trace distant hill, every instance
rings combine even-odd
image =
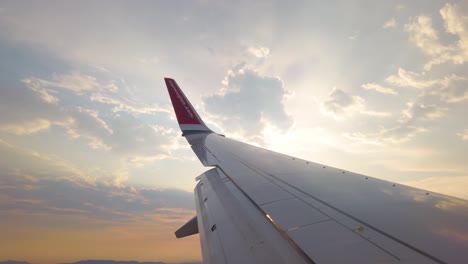
[[[148,262],[128,261],[123,261],[105,260],[84,260],[80,261],[71,263],[63,263],[66,264],[168,264],[170,263],[162,262]],[[182,262],[180,263],[171,263],[174,264],[202,264],[202,262]],[[30,264],[25,262],[26,263],[5,263],[6,264]],[[1,263],[0,264],[5,264]]]
[[[168,263],[160,262],[147,262],[129,261],[123,261],[105,260],[84,260],[80,261],[71,263],[63,263],[66,264],[166,264]]]
[[[166,264],[168,263],[160,262],[148,262],[130,261],[126,261],[108,260],[81,260],[76,262],[70,263],[63,263],[66,264]]]
[[[156,262],[148,262],[128,261],[124,261],[104,260],[84,260],[80,261],[71,263],[62,263],[65,264],[202,264],[202,262],[186,262],[176,263]],[[6,261],[0,261],[0,264],[31,264],[31,263],[24,261],[20,261],[8,260]]]

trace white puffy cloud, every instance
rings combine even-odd
[[[0,155],[3,157],[0,161],[0,171],[16,175],[19,177],[28,178],[32,181],[37,178],[40,178],[44,180],[51,180],[66,179],[79,182],[85,182],[88,184],[94,184],[95,178],[83,169],[76,166],[68,161],[54,155],[49,155],[30,149],[18,146],[4,140],[0,139]]]
[[[454,63],[461,64],[468,61],[468,16],[462,13],[458,5],[452,4],[447,3],[440,11],[441,16],[444,20],[445,28],[447,32],[458,36],[459,40],[455,45],[455,49],[456,51],[452,59]]]
[[[411,23],[404,25],[405,31],[410,32],[410,40],[424,52],[432,56],[438,56],[443,54],[448,51],[449,48],[441,44],[440,41],[438,32],[433,28],[432,23],[432,19],[428,16],[421,15],[413,19]]]
[[[47,129],[52,125],[63,125],[69,123],[70,119],[62,112],[57,104],[58,100],[56,97],[50,94],[46,90],[39,88],[28,88],[21,86],[14,88],[4,87],[0,87],[2,94],[0,97],[0,111],[5,114],[0,115],[0,131],[4,131],[10,133],[20,135],[36,133]]]
[[[432,27],[432,20],[429,16],[421,15],[417,17],[408,24],[405,25],[405,29],[410,35],[410,41],[420,48],[425,53],[431,57],[430,61],[425,65],[425,69],[427,70],[431,69],[433,65],[441,64],[450,61],[455,64],[462,64],[468,61],[468,17],[462,13],[459,6],[455,4],[446,3],[440,11],[440,15],[444,21],[446,32],[454,35],[459,39],[454,43],[446,45],[442,43],[439,37],[439,33]]]
[[[465,130],[459,133],[456,134],[464,141],[468,141],[468,129],[465,129]]]
[[[394,89],[386,87],[384,87],[376,83],[366,83],[365,85],[364,83],[361,87],[367,90],[373,90],[383,94],[396,95],[398,94]]]
[[[111,82],[106,84],[102,84],[97,81],[96,77],[84,74],[77,71],[73,71],[65,74],[54,74],[51,80],[47,80],[39,78],[33,77],[26,78],[22,80],[25,84],[31,87],[35,87],[42,88],[40,87],[60,88],[70,90],[78,94],[81,94],[88,91],[92,91],[100,89],[107,89],[115,92],[118,88]]]
[[[243,136],[252,138],[257,137],[261,140],[263,131],[267,124],[271,125],[282,131],[287,131],[293,123],[293,119],[286,112],[283,102],[287,96],[287,92],[281,79],[275,77],[263,76],[249,67],[244,67],[230,72],[223,82],[226,86],[220,93],[208,96],[203,99],[206,110],[215,116],[215,117],[229,133],[239,133]]]
[[[270,52],[269,48],[260,46],[252,46],[247,49],[247,50],[250,54],[258,58],[266,58],[269,56]]]
[[[427,90],[426,94],[434,95],[440,98],[441,102],[452,103],[456,103],[468,100],[468,93],[467,78],[453,74],[448,75],[441,78],[435,78],[431,79],[425,72],[421,73],[412,72],[401,68],[399,68],[397,74],[387,77],[385,81],[396,86],[414,88]]]
[[[154,126],[137,118],[132,115],[124,113],[120,114],[114,114],[104,119],[100,117],[98,112],[94,110],[82,108],[76,108],[67,110],[72,120],[73,121],[65,126],[69,135],[73,138],[84,138],[89,140],[89,146],[93,148],[101,148],[122,155],[129,160],[147,158],[154,161],[154,158],[160,159],[166,157],[171,148],[175,145],[175,142],[178,138],[176,132],[172,129],[160,126]]]
[[[392,28],[396,28],[397,24],[397,23],[395,18],[391,18],[391,19],[385,22],[382,26],[382,28],[387,29]]]
[[[374,111],[367,109],[365,104],[365,100],[361,97],[349,94],[337,88],[333,88],[327,99],[322,102],[321,107],[321,111],[325,114],[333,116],[336,120],[341,120],[348,116],[351,116],[355,114],[362,114],[372,116],[388,117],[392,113]]]
[[[447,109],[441,107],[436,105],[427,105],[420,103],[411,102],[407,104],[407,108],[403,110],[402,115],[399,122],[406,124],[411,124],[422,121],[428,121],[435,120],[443,116]]]
[[[4,238],[9,238],[10,244],[16,232],[32,229],[49,230],[48,235],[56,229],[63,235],[63,230],[92,229],[92,234],[105,233],[104,229],[127,230],[131,228],[144,226],[144,232],[148,232],[148,224],[154,224],[153,233],[159,227],[161,234],[173,234],[169,230],[175,230],[194,215],[193,193],[172,188],[161,188],[141,187],[130,185],[125,181],[128,176],[124,170],[114,172],[110,179],[105,175],[91,174],[84,168],[78,167],[56,156],[49,156],[39,152],[19,147],[8,142],[0,140],[0,153],[2,157],[0,161],[0,225],[7,228],[10,232],[4,234]],[[122,224],[128,225],[125,227],[118,227]],[[32,234],[30,239],[34,239]]]
[[[82,108],[81,107],[68,111],[72,119],[72,123],[67,126],[68,133],[72,138],[76,138],[83,137],[88,138],[90,141],[89,145],[93,148],[97,148],[112,149],[102,141],[112,136],[113,130],[109,127],[105,121],[100,118],[98,112],[93,110]]]
[[[396,85],[402,87],[410,87],[420,89],[429,87],[434,85],[436,83],[432,80],[426,81],[427,80],[422,80],[421,76],[422,75],[417,73],[405,70],[406,69],[399,68],[397,73],[398,74],[387,77],[385,81],[391,84]]]
[[[140,159],[162,159],[167,157],[169,151],[176,145],[177,133],[171,129],[163,126],[156,126],[138,118],[137,114],[153,115],[157,113],[169,113],[169,109],[164,109],[154,106],[140,105],[129,100],[120,98],[108,85],[104,85],[97,78],[76,73],[71,74],[57,75],[51,81],[32,77],[23,79],[23,84],[16,88],[1,87],[2,93],[0,100],[0,111],[8,114],[0,116],[0,132],[4,132],[17,135],[26,135],[48,130],[51,126],[57,126],[65,129],[71,139],[81,138],[87,140],[90,148],[109,150],[127,160]],[[61,89],[68,89],[74,92],[67,97],[76,100],[84,100],[88,102],[87,107],[79,107],[69,106],[59,100]],[[105,107],[96,107],[93,102],[101,103]],[[164,115],[159,118],[167,121],[168,117]],[[64,130],[58,130],[53,133],[59,133]]]
[[[427,124],[442,117],[446,114],[447,109],[433,104],[431,105],[426,105],[419,102],[410,102],[402,112],[397,124],[393,125],[389,125],[385,127],[381,127],[377,132],[361,133],[363,132],[344,133],[345,137],[355,142],[374,145],[399,144],[410,140],[418,134],[427,131]]]
[[[432,87],[436,85],[440,86],[445,87],[449,86],[453,81],[462,80],[465,78],[454,75],[447,76],[441,79],[428,79],[425,73],[418,73],[406,70],[400,67],[396,75],[391,75],[387,77],[385,81],[391,84],[402,87],[408,87],[412,88],[421,89]]]
[[[408,141],[418,134],[427,131],[424,127],[416,125],[398,125],[393,127],[387,128],[380,128],[377,132],[365,133],[359,132],[343,133],[344,137],[349,139],[354,142],[370,145],[378,145],[399,144]]]
[[[364,108],[364,99],[358,96],[354,96],[350,95],[342,90],[335,88],[334,87],[327,99],[322,103],[321,108],[323,113],[331,115],[337,119],[342,119],[342,117],[346,115],[350,115]]]
[[[5,124],[0,125],[0,130],[3,131],[14,134],[19,135],[31,134],[44,130],[48,129],[51,125],[51,121],[44,119],[39,118],[28,121],[20,122]]]
[[[146,105],[142,103],[138,103],[134,102],[129,99],[115,94],[94,93],[89,96],[91,101],[109,105],[112,106],[112,112],[118,113],[119,112],[125,112],[139,114],[167,113],[172,114],[171,109],[165,108],[155,105]]]

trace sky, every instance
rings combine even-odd
[[[85,1],[0,1],[0,183],[0,260],[15,259],[38,264],[72,262],[84,259],[105,259],[177,262],[202,260],[198,235],[177,240],[172,232],[195,215],[193,196],[196,176],[206,171],[180,134],[163,79],[169,76],[177,81],[208,126],[226,136],[276,151],[324,164],[461,198],[468,199],[468,2],[463,1]]]

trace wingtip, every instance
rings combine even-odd
[[[204,123],[190,102],[185,96],[183,92],[178,85],[174,79],[166,77],[164,79],[166,84],[173,107],[180,127],[185,136],[195,131],[212,132]]]

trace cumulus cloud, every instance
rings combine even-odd
[[[364,133],[359,132],[355,133],[345,133],[344,136],[352,141],[367,144],[375,145],[398,144],[408,141],[418,134],[427,131],[426,126],[428,122],[436,120],[444,116],[447,110],[448,109],[434,105],[427,105],[417,102],[410,102],[404,110],[402,111],[397,125],[380,128],[378,132]]]
[[[391,19],[385,22],[382,26],[382,28],[387,29],[392,28],[396,28],[397,24],[397,23],[395,18],[391,18]]]
[[[117,86],[111,82],[104,84],[98,82],[96,77],[84,74],[77,71],[73,71],[65,74],[54,74],[51,80],[47,80],[39,78],[33,77],[26,78],[22,80],[25,84],[31,87],[41,88],[46,87],[60,88],[69,90],[79,94],[90,91],[101,89],[105,89],[109,90],[114,91],[118,90]]]
[[[380,128],[378,132],[364,133],[360,132],[346,133],[343,134],[345,138],[347,138],[354,142],[370,145],[376,145],[399,144],[408,141],[418,134],[427,131],[424,127],[416,125],[399,125],[394,127],[386,128]]]
[[[62,263],[70,258],[79,258],[73,252],[80,248],[80,258],[108,258],[112,256],[118,258],[138,258],[143,255],[147,259],[154,257],[155,249],[159,256],[166,254],[176,256],[181,252],[167,253],[170,248],[175,248],[176,239],[172,233],[195,214],[192,193],[176,189],[145,188],[123,184],[118,186],[101,181],[90,183],[71,179],[65,171],[58,179],[36,170],[29,175],[21,172],[8,171],[2,168],[0,174],[0,225],[9,231],[2,233],[3,239],[0,247],[13,249],[8,257],[17,258],[21,255],[31,259],[44,258],[43,253],[52,247],[60,249],[46,255],[48,259],[55,258],[54,263]],[[176,242],[185,243],[184,247],[199,250],[197,236],[192,239]],[[63,243],[63,235],[73,237],[73,241]],[[126,245],[116,252],[116,244]],[[43,240],[43,233],[47,233],[47,239]],[[190,252],[194,256],[199,256],[198,252]],[[96,247],[101,248],[96,256]],[[23,234],[18,238],[19,233]]]
[[[203,99],[207,111],[214,115],[217,120],[222,123],[222,127],[226,128],[231,133],[239,132],[242,136],[251,138],[258,137],[262,137],[263,131],[267,124],[276,127],[281,131],[285,131],[289,129],[293,123],[293,119],[286,113],[283,102],[287,96],[287,92],[281,79],[275,77],[263,76],[249,67],[245,67],[230,72],[223,82],[225,86],[221,93],[208,96]]]
[[[359,114],[363,114],[371,116],[377,116],[386,117],[391,115],[391,113],[374,111],[366,109],[365,101],[362,97],[351,95],[337,88],[333,88],[327,99],[321,104],[321,111],[325,114],[333,116],[336,120],[341,120],[348,116],[358,113]]]
[[[105,144],[103,140],[110,137],[114,133],[112,129],[108,126],[106,122],[100,118],[98,112],[93,110],[80,107],[68,111],[72,119],[72,123],[67,126],[68,133],[72,138],[76,138],[83,137],[87,138],[91,141],[89,145],[93,148],[98,148],[111,149],[111,147]]]
[[[426,94],[434,95],[440,98],[440,101],[448,103],[456,103],[468,100],[468,93],[467,78],[453,74],[448,75],[439,79],[430,78],[424,73],[418,73],[405,70],[406,69],[399,68],[397,74],[387,77],[385,81],[396,86],[414,88],[427,90]]]
[[[334,88],[327,99],[322,103],[322,111],[327,114],[333,115],[336,119],[341,119],[345,115],[349,115],[364,108],[364,99],[358,96],[352,96],[345,92],[339,89]]]
[[[373,90],[375,91],[383,94],[396,95],[398,94],[394,89],[390,88],[384,87],[376,83],[365,83],[367,84],[363,84],[361,87],[367,90]]]
[[[465,129],[465,130],[459,133],[456,134],[464,141],[468,141],[468,129]]]
[[[458,39],[458,41],[449,45],[445,45],[441,43],[438,32],[432,27],[432,19],[427,16],[421,15],[415,18],[410,23],[405,25],[405,29],[410,35],[410,41],[420,48],[425,53],[431,57],[430,61],[425,65],[425,69],[427,70],[431,69],[433,65],[441,64],[450,61],[456,64],[462,64],[468,61],[468,17],[462,13],[458,5],[446,3],[440,11],[441,16],[444,21],[446,33],[455,35]]]
[[[24,178],[32,181],[36,181],[40,178],[45,180],[48,179],[62,179],[75,180],[92,184],[95,182],[95,178],[83,169],[59,157],[42,153],[29,149],[20,147],[12,144],[4,140],[0,139],[0,154],[2,158],[0,161],[0,171],[14,175],[15,175],[19,178]]]
[[[72,122],[66,126],[69,135],[73,138],[85,138],[89,140],[89,145],[93,148],[100,148],[113,151],[113,152],[124,155],[127,159],[131,160],[143,157],[154,159],[154,158],[161,159],[165,158],[177,139],[177,133],[172,129],[161,126],[154,126],[137,118],[130,114],[125,113],[112,115],[105,120],[100,117],[98,112],[94,110],[82,108],[74,108],[67,111],[72,119]]]
[[[193,195],[185,191],[174,189],[159,189],[141,188],[125,185],[116,186],[98,181],[92,184],[61,179],[44,179],[37,177],[33,180],[23,177],[19,174],[10,174],[4,171],[1,176],[2,188],[2,194],[8,198],[0,204],[0,211],[5,212],[11,210],[22,211],[28,213],[61,214],[76,214],[90,218],[117,221],[125,221],[141,217],[147,214],[161,214],[176,217],[179,213],[175,210],[167,210],[179,208],[192,213],[194,208],[193,203]]]
[[[118,95],[112,95],[101,93],[94,93],[89,96],[91,101],[100,103],[112,106],[112,112],[116,113],[120,112],[124,112],[140,114],[166,113],[172,114],[171,109],[165,108],[155,105],[150,106],[142,103],[138,103],[134,102],[127,98],[122,97]]]
[[[247,50],[250,54],[258,58],[266,58],[269,56],[270,52],[269,48],[260,46],[251,46],[253,47],[249,47]]]
[[[3,94],[0,98],[0,110],[3,113],[0,117],[0,130],[19,135],[35,133],[48,129],[52,125],[63,125],[70,122],[70,120],[67,115],[61,112],[59,106],[57,105],[58,99],[54,96],[50,94],[45,90],[38,88],[17,87],[13,88],[1,86],[0,90]]]
[[[138,114],[154,115],[156,113],[173,113],[168,109],[135,103],[116,94],[117,88],[113,89],[113,82],[100,82],[94,77],[75,72],[69,74],[55,75],[51,81],[32,77],[21,80],[28,87],[8,88],[1,87],[3,95],[0,99],[0,110],[10,114],[0,117],[0,131],[21,135],[36,133],[48,129],[53,125],[63,127],[72,139],[82,138],[88,140],[91,148],[108,150],[121,155],[130,161],[136,159],[156,160],[165,158],[170,148],[176,145],[177,133],[172,129],[154,125],[137,117]],[[79,97],[90,102],[96,102],[104,105],[104,108],[99,107],[100,111],[92,108],[92,103],[88,108],[67,106],[59,100],[60,89],[67,89],[75,92],[70,96]],[[109,106],[113,108],[109,112]],[[162,116],[167,120],[167,116]]]
[[[402,87],[410,87],[420,89],[429,87],[434,85],[435,81],[431,80],[427,81],[426,80],[422,80],[422,78],[421,74],[405,70],[406,69],[399,68],[397,73],[398,74],[387,77],[385,81],[391,84],[396,85]]]
[[[402,87],[408,87],[412,88],[421,89],[437,86],[441,87],[446,88],[458,81],[466,80],[466,78],[453,74],[444,77],[439,79],[429,79],[424,72],[420,73],[413,72],[400,68],[399,67],[397,74],[387,77],[385,81],[391,84],[396,85]]]
[[[184,191],[172,189],[151,189],[132,186],[125,183],[127,172],[123,170],[115,171],[110,179],[107,175],[96,175],[96,171],[93,175],[84,169],[76,166],[58,157],[48,155],[35,151],[19,147],[8,142],[0,140],[0,153],[3,158],[0,162],[0,192],[10,198],[7,206],[29,211],[34,210],[38,212],[58,212],[57,208],[71,212],[85,213],[92,217],[106,216],[110,219],[123,216],[129,217],[133,214],[148,212],[161,208],[178,208],[193,209],[192,195]],[[0,211],[5,209],[6,203],[2,202],[0,206]],[[14,204],[19,201],[23,201],[24,206]],[[33,207],[26,207],[33,204],[38,204]],[[100,210],[101,206],[107,210]],[[111,212],[115,210],[115,215]]]
[[[399,121],[404,124],[413,124],[420,121],[428,121],[435,120],[443,116],[447,109],[441,107],[436,105],[427,105],[420,103],[415,103],[411,102],[407,104],[407,108],[403,110],[402,115]]]
[[[432,56],[438,56],[443,54],[448,51],[448,47],[446,47],[440,43],[439,36],[437,32],[432,25],[432,19],[428,16],[421,15],[413,19],[411,23],[405,25],[404,30],[410,33],[410,40],[424,52]]]
[[[49,95],[51,92],[54,93],[61,89],[69,90],[78,95],[84,96],[91,101],[111,106],[114,113],[125,112],[135,114],[172,113],[170,109],[164,108],[157,105],[150,105],[140,102],[135,102],[118,93],[119,88],[114,80],[104,81],[99,81],[96,77],[76,71],[72,71],[64,74],[54,74],[50,80],[34,77],[24,78],[22,81],[26,86],[41,93],[44,99],[56,102],[58,101],[57,97]]]

